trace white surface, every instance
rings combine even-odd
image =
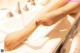
[[[49,38],[47,37],[41,37],[43,38],[39,38],[33,41],[26,41],[25,43],[32,48],[37,49],[37,48],[41,48],[42,46],[48,42]]]
[[[22,17],[20,16],[18,16],[14,18],[3,19],[5,20],[0,20],[0,30],[1,30],[7,33],[14,32],[12,31],[18,30],[22,28],[23,28],[23,24]]]
[[[4,39],[6,35],[5,33],[1,32],[0,33],[0,49],[4,49]]]
[[[55,38],[57,39],[51,39],[42,47],[38,49],[33,49],[27,46],[26,44],[17,49],[12,51],[6,52],[4,53],[17,53],[15,52],[20,53],[52,53],[52,51],[57,47],[57,43],[58,45],[61,40],[60,38]]]
[[[1,18],[0,18],[0,30],[2,30],[2,31],[7,32],[7,33],[12,32],[21,29],[24,27],[24,25],[27,25],[31,20],[33,20],[38,11],[39,12],[43,7],[42,6],[38,6],[36,5],[36,6],[31,6],[30,4],[27,3],[24,3],[28,5],[29,11],[25,12],[23,11],[23,7],[24,5],[21,5],[21,4],[23,4],[24,2],[22,2],[22,0],[20,0],[20,4],[21,6],[20,7],[21,7],[22,15],[21,14],[17,14],[16,9],[17,6],[11,5],[14,6],[14,8],[8,6],[9,9],[5,9],[5,10],[0,10],[0,16]],[[10,11],[10,9],[14,16],[10,18],[10,17],[6,17],[7,12]],[[3,1],[1,0],[0,1],[2,1],[4,3],[8,2],[4,0]],[[14,0],[15,4],[17,3]],[[36,12],[34,13],[34,12]],[[4,2],[5,1],[5,2]],[[11,2],[11,1],[10,1]]]
[[[57,25],[55,24],[51,26],[42,26],[42,25],[37,28],[29,38],[28,41],[35,41],[35,40],[45,36]]]

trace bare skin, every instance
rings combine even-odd
[[[35,17],[36,19],[31,21],[31,23],[27,26],[21,30],[13,32],[8,34],[5,39],[4,42],[5,49],[9,50],[7,51],[12,50],[16,47],[27,39],[37,27],[41,24],[47,26],[49,26],[55,23],[64,17],[71,12],[75,10],[80,6],[80,2],[69,3],[64,1],[65,0],[58,0],[54,3],[53,4],[53,0],[50,0],[52,1],[48,3],[44,8],[45,9],[41,9],[43,10]],[[69,5],[74,5],[72,7]],[[36,23],[37,20],[37,25]],[[46,10],[45,8],[46,6]],[[66,11],[65,12],[65,10],[66,10]],[[59,19],[59,17],[60,17],[60,18]],[[16,43],[18,44],[15,44]]]
[[[71,2],[65,5],[65,6],[51,12],[47,13],[40,17],[42,18],[37,21],[40,25],[41,24],[47,26],[49,26],[55,23],[66,16],[67,15],[72,13],[76,13],[80,12],[80,2],[72,2],[71,4]],[[73,5],[73,6],[72,7],[72,5]],[[57,12],[58,12],[58,13],[57,14]]]

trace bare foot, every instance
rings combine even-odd
[[[24,33],[20,30],[18,31],[17,31],[10,33],[5,37],[4,44],[5,50],[12,50],[18,46],[22,43],[23,43],[24,35],[21,35]],[[21,43],[21,41],[22,41],[22,42]]]
[[[60,11],[58,13],[58,9],[57,11],[55,11],[45,14],[42,15],[37,21],[38,24],[41,24],[45,26],[49,26],[55,23],[63,18],[68,14],[66,13],[64,13]]]

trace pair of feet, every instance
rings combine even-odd
[[[24,41],[23,39],[25,37],[26,38],[26,33],[28,33],[28,32],[26,32],[26,30],[24,29],[17,31],[8,34],[6,37],[4,41],[5,50],[13,50],[14,48],[21,44],[20,43],[22,43]],[[57,21],[59,21],[60,19],[64,18],[68,13],[65,13],[66,12],[60,11],[60,10],[56,10],[49,13],[47,13],[39,17],[39,19],[37,20],[37,22],[40,25],[41,23],[42,25],[49,26],[57,22]],[[31,31],[33,31],[32,29]],[[29,36],[28,34],[27,36]],[[34,27],[34,26],[31,26]],[[33,25],[34,25],[34,24]],[[21,41],[22,41],[22,42]]]

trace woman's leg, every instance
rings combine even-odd
[[[78,8],[71,12],[70,14],[75,14],[79,12],[80,12],[80,7],[78,7]]]

